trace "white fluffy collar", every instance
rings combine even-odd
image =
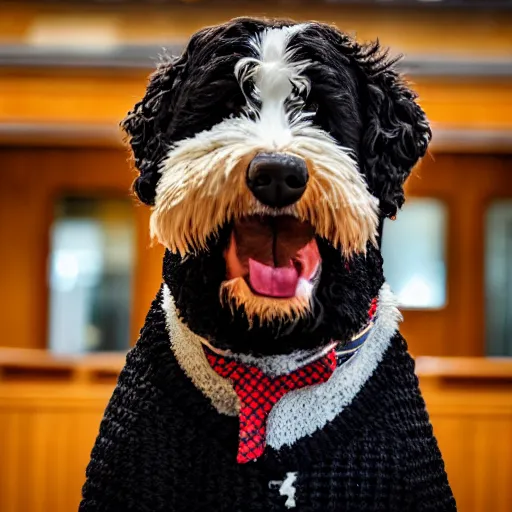
[[[376,369],[398,327],[401,315],[397,308],[397,302],[388,285],[384,284],[380,291],[375,324],[368,338],[355,357],[341,367],[337,368],[329,380],[325,383],[289,392],[274,406],[268,418],[267,427],[267,444],[277,449],[284,445],[288,445],[324,426],[328,421],[332,421],[354,398]],[[234,416],[238,415],[239,407],[238,398],[229,380],[222,378],[212,369],[206,358],[203,348],[204,340],[195,334],[180,320],[169,288],[164,284],[162,306],[166,316],[166,322],[172,349],[180,366],[198,389],[208,398],[219,413]],[[290,372],[304,364],[304,360],[315,354],[311,351],[297,351],[291,356],[279,356],[260,358],[250,356],[232,355],[244,363],[254,365],[271,374],[277,375]]]

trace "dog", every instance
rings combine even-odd
[[[165,247],[163,282],[107,408],[89,463],[80,511],[333,511],[455,511],[456,507],[407,347],[397,328],[401,317],[395,299],[384,279],[380,246],[384,219],[394,217],[404,202],[404,183],[416,163],[424,156],[431,138],[430,126],[412,91],[396,69],[396,61],[377,43],[361,44],[335,28],[321,23],[239,18],[195,33],[180,58],[164,57],[150,79],[145,96],[123,120],[139,174],[133,188],[140,201],[151,206],[150,234]]]

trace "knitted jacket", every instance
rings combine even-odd
[[[240,512],[297,510],[302,512],[355,511],[440,512],[456,510],[441,456],[419,389],[413,361],[396,326],[398,315],[386,289],[381,293],[377,325],[355,361],[336,370],[327,383],[291,392],[279,401],[268,420],[267,446],[263,456],[254,462],[239,465],[236,461],[238,441],[238,419],[232,397],[221,382],[200,380],[205,366],[190,358],[178,342],[186,330],[173,312],[168,292],[164,286],[153,303],[137,344],[127,357],[127,361],[106,411],[87,471],[80,512],[182,512]],[[187,347],[193,346],[191,333]]]

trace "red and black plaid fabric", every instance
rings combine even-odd
[[[371,303],[368,313],[369,314],[369,318],[371,321],[374,317],[377,310],[378,305],[378,301],[377,298],[374,298]]]
[[[221,376],[231,380],[240,401],[240,417],[239,446],[237,458],[237,463],[245,463],[258,458],[263,454],[265,448],[266,434],[266,420],[274,404],[289,391],[311,385],[326,382],[330,377],[336,367],[336,357],[334,349],[324,357],[296,370],[290,374],[271,378],[255,367],[249,367],[235,361],[216,354],[206,348],[206,354],[211,367]]]

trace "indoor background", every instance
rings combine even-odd
[[[512,203],[512,1],[445,0],[373,1],[219,1],[215,0],[87,1],[59,2],[0,2],[0,512],[65,512],[77,510],[86,467],[104,407],[112,391],[127,349],[132,346],[160,282],[162,249],[151,245],[148,233],[149,209],[137,204],[129,192],[135,173],[117,124],[143,94],[147,77],[161,52],[179,53],[190,35],[199,28],[242,15],[286,16],[301,20],[313,19],[332,23],[363,41],[377,38],[405,57],[401,66],[417,91],[434,128],[432,148],[407,184],[408,200],[397,220],[384,226],[385,273],[403,308],[402,330],[417,361],[417,370],[460,512],[510,512],[512,506]]]

